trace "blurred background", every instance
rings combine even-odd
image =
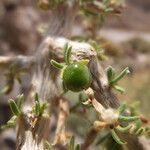
[[[103,24],[96,19],[92,20],[91,18],[87,19],[79,12],[76,18],[75,24],[74,24],[71,37],[73,39],[79,38],[79,37],[83,39],[88,37],[92,39],[92,37],[97,39],[96,40],[105,50],[105,52],[109,59],[103,62],[104,68],[110,65],[114,67],[118,72],[124,68],[124,67],[129,66],[131,73],[128,77],[124,78],[120,83],[126,90],[125,94],[120,94],[116,93],[121,101],[125,101],[132,104],[135,100],[140,102],[140,109],[145,116],[150,117],[150,91],[149,93],[150,85],[150,58],[149,60],[150,52],[150,0],[126,0],[125,7],[120,15],[116,15],[106,16]],[[45,12],[38,9],[36,1],[26,0],[1,0],[0,3],[0,56],[28,55],[32,55],[45,35],[48,27],[48,23],[50,11]],[[0,96],[0,125],[5,124],[11,115],[7,100],[14,97],[21,92],[28,90],[28,84],[30,81],[30,74],[22,77],[22,86],[16,80],[13,90],[8,95],[4,95]],[[10,129],[10,130],[0,131],[0,143],[2,150],[13,150],[15,147],[15,134],[14,130]],[[4,69],[5,70],[1,70],[0,77],[0,89],[2,89],[5,83],[5,73],[8,71]],[[74,119],[70,121],[70,126],[73,126]],[[80,130],[84,133],[82,126]],[[93,32],[93,26],[95,27]],[[85,121],[81,122],[81,124]]]

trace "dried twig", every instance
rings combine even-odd
[[[18,55],[20,56],[0,56],[0,69],[5,69],[7,68],[12,64],[18,65],[16,66],[20,69],[29,69],[30,67],[30,70],[32,66],[35,62],[35,60],[34,56],[24,56]]]
[[[58,118],[57,126],[54,140],[53,145],[60,144],[58,145],[63,145],[67,144],[66,141],[67,143],[68,136],[66,131],[65,130],[65,126],[66,120],[69,114],[69,107],[68,102],[62,99],[59,101],[59,106],[60,110]]]
[[[17,145],[16,149],[19,150],[30,150],[28,149],[37,150],[43,150],[44,148],[44,144],[43,144],[45,141],[46,139],[47,141],[48,135],[50,133],[46,132],[50,130],[49,129],[50,120],[49,116],[44,117],[44,116],[39,117],[37,118],[31,115],[33,114],[29,112],[21,116],[20,117],[18,123],[18,128],[17,141]]]

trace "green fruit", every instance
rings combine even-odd
[[[69,90],[76,92],[80,91],[84,89],[87,89],[90,85],[92,81],[91,75],[89,70],[87,66],[79,63],[74,63],[69,65],[64,69],[63,74],[63,80],[65,87]]]

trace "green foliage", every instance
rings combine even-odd
[[[7,94],[8,94],[12,91],[14,84],[14,83],[16,79],[21,85],[21,75],[24,73],[22,71],[18,69],[16,63],[15,65],[14,63],[10,65],[9,68],[8,72],[5,74],[6,78],[6,83],[4,87],[0,92],[0,95]]]
[[[107,60],[108,59],[106,55],[104,53],[104,49],[99,45],[98,44],[96,41],[89,41],[89,42],[94,48],[97,54],[97,56],[99,59],[100,60]]]
[[[126,75],[130,73],[129,68],[128,67],[124,69],[121,73],[116,76],[115,75],[113,79],[111,75],[110,75],[112,79],[110,81],[109,79],[109,84],[112,85],[116,83],[120,80]],[[116,74],[114,73],[113,73],[111,74]],[[112,69],[112,71],[113,71],[113,70]]]
[[[20,116],[21,114],[21,109],[20,111],[19,107],[14,100],[10,99],[9,102],[10,107],[12,112],[15,116]]]
[[[50,61],[53,66],[58,69],[63,69],[64,67],[64,65],[59,63],[52,59],[51,61]]]
[[[22,94],[20,95],[18,95],[15,100],[11,99],[9,101],[9,105],[11,110],[13,114],[13,115],[9,121],[8,121],[6,125],[1,126],[2,129],[7,128],[11,128],[15,126],[19,117],[20,117],[25,113],[22,110],[22,105],[24,101],[24,95]],[[35,104],[32,111],[35,116],[36,117],[45,116],[43,115],[47,116],[47,115],[45,111],[48,106],[48,103],[44,102],[46,103],[41,103],[39,100],[38,94],[36,93],[34,98],[35,102]]]
[[[72,136],[68,145],[68,150],[80,150],[81,149],[79,144],[75,144],[75,140],[74,136]]]
[[[53,150],[52,145],[47,141],[45,141],[44,144],[44,148],[47,150]]]
[[[35,99],[35,106],[33,108],[33,112],[37,118],[38,117],[44,115],[45,112],[44,112],[48,106],[48,103],[47,102],[43,103],[40,102],[38,94],[36,92],[35,96],[34,101]]]
[[[18,118],[19,117],[22,115],[22,109],[21,111],[22,107],[22,104],[24,100],[24,95],[22,94],[23,95],[18,95],[16,99],[16,101],[12,99],[9,100],[9,105],[11,110],[13,114],[13,115],[7,123],[6,125],[2,125],[1,127],[2,129],[7,128],[11,128],[15,126]]]
[[[125,132],[127,132],[131,129],[132,125],[129,125],[125,127],[117,126],[116,129],[117,130],[124,133]]]
[[[98,143],[101,143],[108,139],[106,138],[110,136],[109,135],[110,133],[114,141],[118,144],[122,145],[126,144],[126,141],[123,141],[118,135],[118,133],[128,133],[133,134],[137,136],[139,136],[146,132],[146,127],[143,127],[143,124],[140,118],[139,114],[135,113],[131,113],[133,109],[133,108],[127,107],[127,105],[123,104],[117,110],[118,114],[118,118],[117,116],[116,121],[111,123],[109,119],[109,122],[105,121],[104,119],[100,121],[97,121],[97,126],[94,126],[101,129],[102,129],[106,128],[109,132],[98,140]],[[127,110],[129,114],[127,116]],[[137,107],[134,107],[135,110],[136,108]],[[112,115],[111,119],[113,117]],[[135,112],[137,111],[133,111]]]
[[[130,132],[130,130],[133,126],[132,122],[133,124],[133,121],[136,125],[136,122],[140,120],[139,116],[127,116],[123,115],[126,110],[127,106],[126,108],[125,104],[121,105],[118,109],[119,117],[118,116],[118,121],[119,125],[118,125],[112,129],[110,131],[113,138],[117,143],[123,145],[121,144],[126,144],[126,142],[121,139],[119,139],[121,138],[117,135],[116,130],[119,132],[124,132],[122,133],[126,132]],[[136,132],[132,131],[132,135],[133,134],[137,135]],[[124,125],[124,121],[127,125],[126,126],[122,126],[123,123]],[[142,126],[141,128],[143,128]],[[141,132],[141,129],[140,130]]]
[[[2,125],[1,128],[2,129],[8,128],[12,128],[16,125],[17,117],[18,116],[14,116],[10,118],[6,125]]]
[[[24,95],[22,93],[20,96],[19,94],[16,98],[17,105],[20,110],[22,109],[22,105],[24,101]]]
[[[113,132],[112,130],[111,133],[113,138],[118,144],[122,144],[126,143],[124,142],[119,138],[115,132],[115,130],[116,130],[120,132],[130,132],[132,134],[136,134],[134,135],[139,136],[143,134],[146,130],[146,128],[144,127],[142,127],[142,123],[138,114],[139,113],[131,113],[131,115],[129,116],[123,115],[124,113],[124,111],[125,113],[127,108],[128,110],[128,111],[132,112],[134,108],[135,109],[137,109],[136,105],[133,106],[136,106],[131,108],[130,106],[128,107],[124,104],[122,105],[118,108],[119,115],[120,114],[118,118],[119,123],[120,125],[114,128]],[[128,125],[126,126],[119,126],[123,124],[125,123]],[[134,110],[135,111],[133,112],[138,112],[136,111]]]
[[[68,43],[66,43],[64,47],[64,58],[67,65],[71,64],[70,63],[70,60],[72,47],[70,46],[69,48]]]
[[[109,84],[109,86],[113,88],[122,93],[125,91],[123,88],[117,85],[118,81],[119,81],[125,76],[130,73],[129,68],[128,67],[123,70],[120,74],[116,75],[116,73],[114,69],[110,66],[107,68],[107,76]]]
[[[135,121],[139,119],[139,116],[131,116],[125,117],[127,116],[121,116],[120,114],[119,119],[119,121],[122,122],[123,121],[127,122],[131,122]]]
[[[111,132],[111,134],[113,138],[116,142],[117,143],[121,145],[126,144],[126,142],[121,140],[116,133],[114,129],[112,129]]]

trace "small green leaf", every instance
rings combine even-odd
[[[121,140],[114,130],[112,128],[111,133],[111,134],[113,138],[116,142],[117,143],[121,145],[127,144],[126,143],[126,142]]]
[[[52,148],[51,144],[47,141],[45,141],[44,144],[44,148],[47,150],[52,150]]]
[[[6,123],[12,123],[16,122],[17,118],[17,116],[14,116],[10,118],[10,120]]]
[[[118,121],[124,121],[128,122],[137,121],[139,118],[139,116],[124,116],[120,115],[118,119],[120,120]]]
[[[8,123],[10,124],[3,125],[0,127],[2,130],[4,129],[11,128],[12,128],[17,124],[13,123]]]
[[[125,89],[117,85],[114,85],[113,87],[122,94],[123,93],[125,92]]]
[[[140,102],[138,101],[133,102],[130,106],[129,105],[130,111],[132,116],[135,115],[139,114],[139,110]]]
[[[40,115],[40,103],[37,101],[35,101],[35,115],[38,116]]]
[[[64,65],[60,63],[59,63],[52,59],[50,62],[52,66],[53,65],[55,68],[59,69],[63,69],[64,67]]]
[[[75,139],[73,135],[70,140],[69,146],[69,150],[74,150],[75,144]]]
[[[2,129],[9,128],[13,128],[16,124],[17,116],[13,116],[7,123],[6,125],[2,125],[1,128]]]
[[[64,58],[65,56],[68,48],[68,44],[67,42],[64,46]]]
[[[112,85],[116,83],[120,80],[126,75],[130,73],[128,66],[127,68],[126,68],[117,76],[109,83]]]
[[[0,92],[0,95],[7,94],[12,90],[12,86],[6,85],[5,86]]]
[[[107,69],[107,75],[108,81],[111,81],[114,77],[115,75],[115,71],[110,65]]]
[[[75,148],[75,150],[81,150],[81,148],[79,144],[77,144]]]
[[[11,111],[12,111],[14,115],[19,116],[20,116],[21,112],[21,111],[14,100],[10,99],[9,101],[9,105],[11,109]]]
[[[117,126],[115,129],[121,132],[127,132],[131,129],[132,125],[129,125],[125,127]]]
[[[40,114],[38,115],[42,115],[43,114],[45,109],[47,108],[48,104],[49,103],[43,103],[42,105],[41,103],[40,110]]]
[[[81,64],[86,65],[90,62],[89,61],[88,59],[84,59],[77,61]]]
[[[16,99],[17,103],[18,108],[19,106],[19,109],[21,109],[23,101],[24,101],[24,95],[22,94],[20,95],[18,95]]]
[[[141,129],[142,123],[140,119],[134,122],[135,123],[135,127],[134,132],[136,132],[140,127]]]
[[[118,113],[120,114],[124,113],[124,112],[126,108],[126,104],[121,104],[118,109]]]
[[[104,54],[104,50],[98,43],[97,45],[96,41],[90,41],[90,43],[93,47],[95,50],[97,54],[98,59],[101,60],[106,60],[107,58],[108,57]]]
[[[38,93],[35,93],[34,98],[35,102],[38,102],[39,104],[39,98]]]
[[[145,131],[145,128],[142,127],[138,129],[135,134],[138,136],[142,135]]]
[[[64,49],[64,57],[66,64],[70,64],[70,59],[72,47],[69,47],[68,44],[69,43],[65,44]]]
[[[97,53],[102,51],[104,50],[100,47],[101,46],[96,43],[98,42],[91,40],[93,41],[90,41],[91,44]]]

